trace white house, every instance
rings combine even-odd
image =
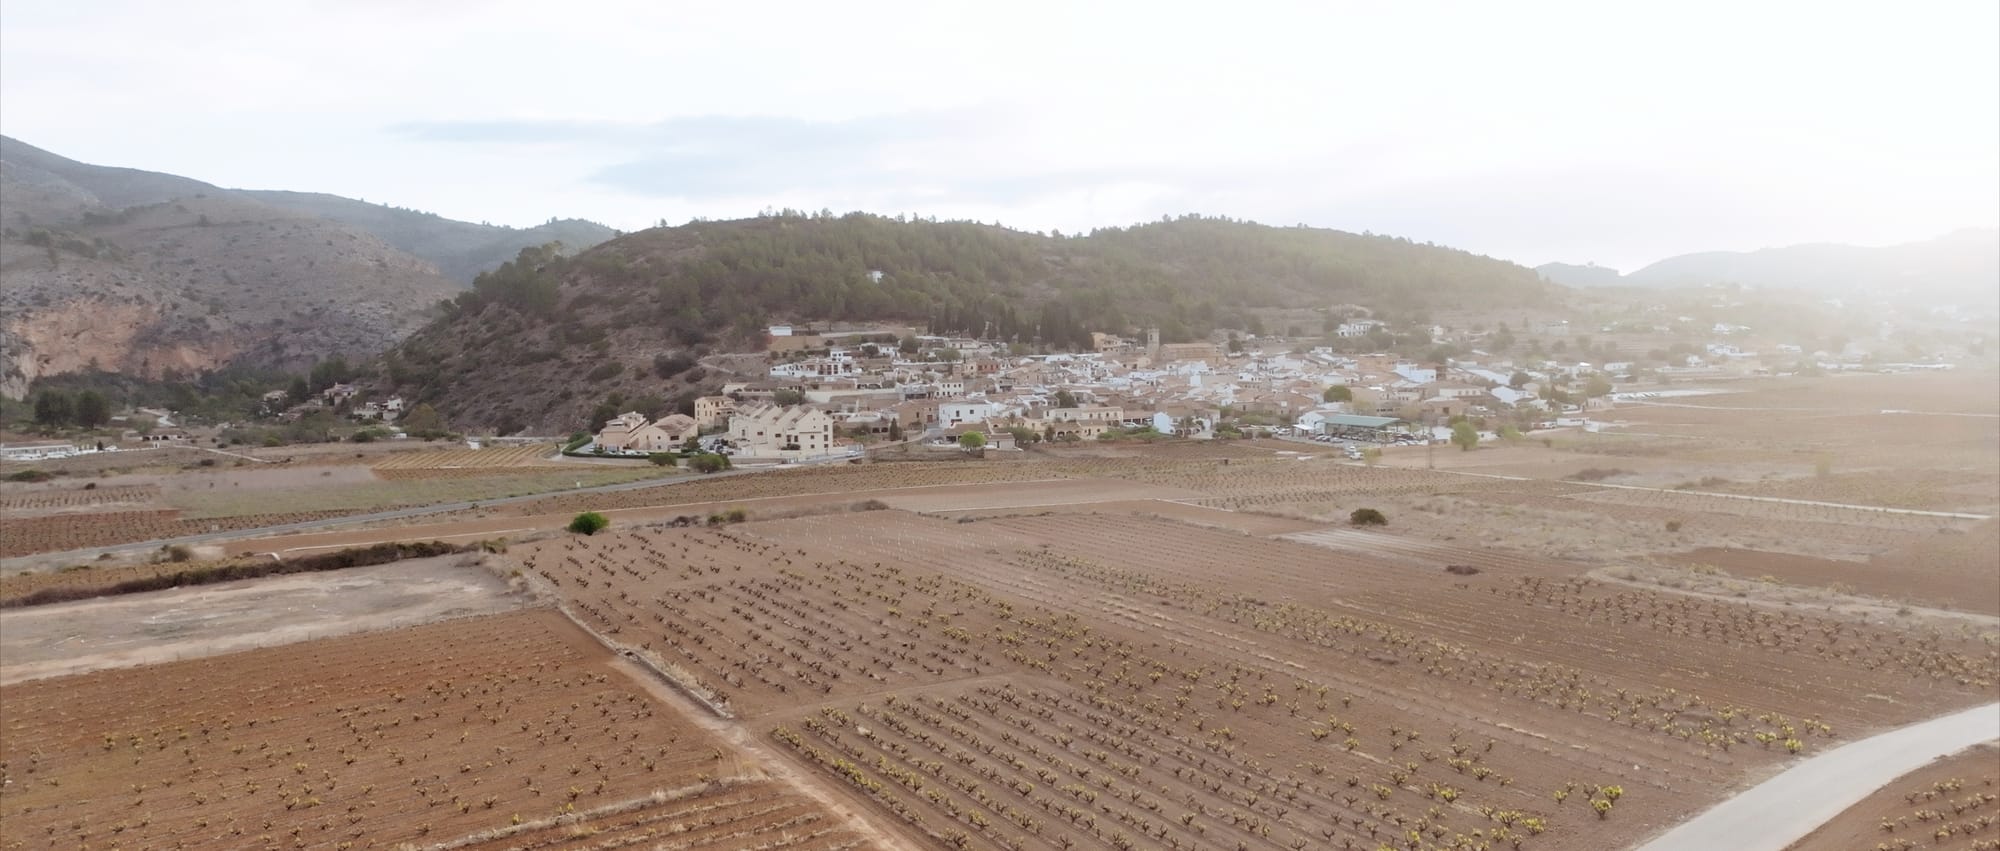
[[[1294,422],[1295,427],[1303,431],[1316,434],[1321,432],[1323,424],[1331,418],[1348,412],[1345,404],[1320,407],[1301,414]]]
[[[1395,373],[1409,381],[1420,384],[1428,384],[1438,381],[1438,370],[1433,367],[1424,367],[1408,362],[1400,362],[1392,369]]]
[[[1193,438],[1212,438],[1213,423],[1204,417],[1177,418],[1164,411],[1152,413],[1147,423],[1158,433]],[[1192,428],[1184,433],[1182,427],[1184,419],[1190,419]]]
[[[827,413],[810,407],[798,406],[784,407],[760,404],[740,405],[731,416],[729,426],[729,441],[737,450],[738,457],[796,459],[830,454],[833,446],[833,420]]]
[[[19,461],[33,461],[68,457],[80,454],[81,450],[75,445],[59,443],[16,445],[10,446],[0,445],[0,459]]]
[[[985,400],[976,402],[943,402],[938,405],[938,422],[946,427],[983,422],[994,414],[998,406]]]
[[[680,448],[687,438],[698,433],[698,426],[692,417],[676,413],[651,423],[639,412],[628,412],[608,421],[596,438],[595,444],[609,451],[626,452],[663,452]]]
[[[819,378],[854,375],[860,371],[858,363],[850,357],[821,357],[774,365],[768,372],[769,376],[775,378]]]

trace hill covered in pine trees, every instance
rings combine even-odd
[[[941,333],[978,334],[1027,346],[1066,349],[1088,346],[1090,332],[1160,326],[1167,341],[1199,338],[1221,328],[1245,328],[1247,310],[1357,303],[1392,312],[1529,305],[1550,302],[1562,290],[1517,264],[1406,239],[1193,216],[1072,236],[1029,233],[976,223],[909,220],[864,214],[810,215],[788,212],[751,219],[697,223],[631,233],[570,257],[534,248],[475,280],[473,288],[447,304],[443,315],[384,357],[382,389],[435,404],[459,426],[566,432],[608,395],[673,399],[697,392],[693,359],[704,352],[757,348],[767,324],[832,320],[903,322]]]

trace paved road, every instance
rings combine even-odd
[[[1935,759],[1982,742],[2000,739],[2000,703],[1993,703],[1925,721],[1850,743],[1805,761],[1763,783],[1737,795],[1639,847],[1637,851],[1780,851],[1884,786]]]
[[[0,570],[16,570],[49,563],[78,563],[90,561],[102,554],[156,549],[171,545],[191,545],[302,532],[320,531],[480,507],[488,507],[574,494],[613,492],[672,486],[676,484],[823,464],[841,463],[850,459],[846,456],[829,456],[792,465],[738,468],[707,475],[662,479],[650,479],[577,489],[558,490],[518,496],[417,506],[304,522],[215,532],[54,553],[45,553],[0,559]]]

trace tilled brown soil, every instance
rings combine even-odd
[[[1789,851],[1845,851],[1849,849],[1974,849],[2000,846],[2000,747],[1990,742],[1939,760],[1892,782],[1792,846]]]
[[[537,542],[508,554],[610,638],[654,660],[792,756],[942,848],[1313,847],[1449,847],[1482,837],[1528,848],[1614,848],[1667,826],[1784,759],[1987,697],[1997,664],[1980,640],[1947,630],[1901,629],[1598,584],[1568,565],[1499,558],[1462,577],[1435,566],[1460,554],[1414,551],[1374,557],[1362,546],[1331,548],[1155,519],[1079,514],[955,521],[879,510],[697,530],[640,530]]]

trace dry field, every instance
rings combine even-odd
[[[1912,851],[1919,849],[1955,849],[1959,851],[1989,851],[2000,848],[2000,747],[1990,742],[1940,760],[1896,780],[1791,847],[1789,851],[1838,851],[1873,848]]]
[[[479,470],[476,475],[460,476],[457,471],[399,467],[415,475],[405,479],[381,481],[366,468],[349,465],[277,465],[214,469],[202,468],[168,474],[124,474],[82,484],[64,479],[37,485],[0,485],[0,558],[101,547],[211,532],[247,529],[325,519],[392,508],[489,499],[635,481],[673,475],[662,468],[516,464]],[[394,457],[421,459],[424,452]],[[510,448],[480,451],[512,454]]]
[[[439,620],[505,611],[522,603],[503,580],[460,555],[332,571],[286,575],[21,608],[6,612],[0,636],[0,685],[114,667],[131,667]],[[133,578],[134,570],[98,571]]]
[[[647,488],[608,494],[560,495],[508,505],[502,510],[511,516],[635,508],[673,504],[715,503],[808,495],[831,495],[854,496],[861,492],[958,484],[977,484],[1033,481],[1059,477],[1063,474],[1047,465],[1033,463],[964,461],[918,462],[830,465],[776,470],[754,474],[668,483],[659,488]]]
[[[474,450],[465,448],[398,454],[373,465],[372,470],[380,478],[389,480],[468,477],[488,475],[503,475],[522,472],[522,468],[557,467],[566,466],[554,459],[560,447],[552,444],[493,447]]]
[[[462,839],[482,839],[489,849],[574,847],[597,831],[669,847],[843,849],[862,846],[855,833],[822,808],[727,757],[720,741],[639,688],[600,646],[558,614],[541,609],[10,686],[0,759],[0,843],[10,848],[431,848]]]
[[[375,528],[230,543],[231,552],[313,551],[358,540],[514,538],[499,564],[589,629],[547,609],[482,614],[518,602],[495,577],[462,588],[408,563],[6,612],[0,651],[0,848],[140,847],[590,849],[621,848],[1286,849],[1595,851],[1632,845],[1792,760],[1877,731],[1993,699],[1999,668],[2000,522],[1878,510],[1897,507],[1991,514],[2000,503],[2000,418],[2000,403],[1965,388],[1965,377],[1918,376],[1910,387],[1850,378],[1740,385],[1745,392],[1616,409],[1624,430],[1472,452],[1396,450],[1374,468],[1277,442],[1068,447],[1001,458],[830,465],[670,483],[604,494],[559,494]],[[0,489],[0,554],[498,493],[546,479],[631,475],[631,469],[545,464],[547,447],[368,454],[366,462],[199,470]],[[1945,775],[1913,774],[1799,847],[1980,847],[1997,839],[1964,757],[1935,769],[1967,780],[1944,799]],[[170,568],[161,565],[0,580],[0,596]],[[613,529],[588,538],[552,532],[580,509],[610,512]],[[702,529],[644,524],[744,507],[750,522]],[[366,629],[441,616],[445,622],[322,638],[314,623]],[[1366,506],[1388,513],[1388,528],[1350,528],[1347,513]],[[1975,614],[1901,613],[1850,594]],[[299,641],[179,662],[166,657]]]
[[[309,511],[281,514],[246,514],[224,517],[186,518],[176,509],[110,511],[94,513],[0,518],[0,558],[109,546],[220,531],[255,529],[270,526],[332,518],[346,512],[330,511]]]
[[[1577,567],[1477,549],[1385,556],[1150,518],[1078,513],[959,522],[893,510],[696,529],[632,529],[518,546],[508,555],[608,638],[643,656],[780,749],[938,848],[1499,848],[1602,849],[1628,843],[1660,829],[1794,752],[1811,753],[1839,740],[1988,699],[2000,670],[1997,635],[1756,608],[1600,583],[1577,575]],[[1426,562],[1440,556],[1479,570],[1456,576]]]

